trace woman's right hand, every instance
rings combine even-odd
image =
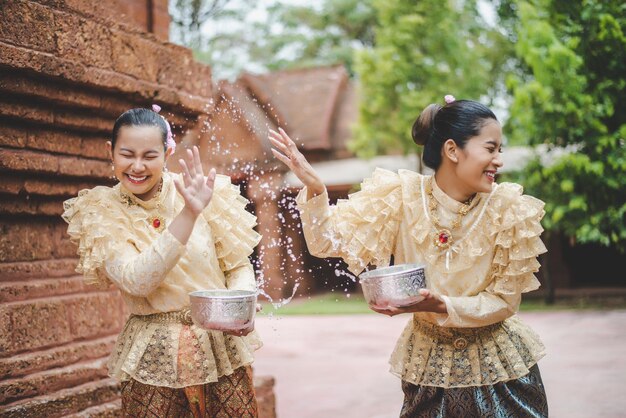
[[[173,220],[169,226],[168,229],[181,244],[186,245],[195,225],[196,220],[211,201],[216,177],[215,169],[211,169],[207,177],[204,176],[198,148],[194,146],[192,150],[187,150],[187,160],[179,160],[182,170],[182,175],[183,179],[174,178],[175,187],[184,200],[185,203],[182,210]]]
[[[324,193],[325,187],[322,181],[310,164],[298,149],[295,143],[286,133],[281,127],[278,132],[270,130],[269,139],[273,146],[272,151],[275,157],[286,165],[308,189],[308,198]]]
[[[193,216],[197,217],[207,207],[211,200],[213,192],[216,175],[215,169],[210,170],[208,176],[204,176],[200,155],[198,148],[195,145],[191,150],[187,150],[186,160],[181,158],[179,162],[182,169],[182,182],[177,178],[173,179],[177,190],[184,200],[185,206]]]

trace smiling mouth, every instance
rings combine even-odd
[[[494,171],[485,171],[485,175],[492,181],[495,181],[496,172]]]
[[[134,176],[127,173],[126,174],[127,178],[129,179],[131,183],[136,184],[142,184],[147,180],[149,176]]]

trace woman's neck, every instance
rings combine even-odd
[[[462,185],[462,184],[454,173],[451,173],[446,170],[437,170],[434,176],[437,186],[447,195],[458,202],[465,203],[469,201],[477,192],[466,190]]]
[[[150,200],[154,198],[160,191],[162,188],[163,182],[163,178],[161,178],[151,189],[146,192],[141,194],[135,195],[136,198],[145,202]]]

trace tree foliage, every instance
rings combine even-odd
[[[429,104],[435,102],[442,103],[444,94],[452,94],[457,98],[487,98],[490,92],[490,70],[494,64],[488,51],[493,44],[494,35],[485,25],[476,9],[476,1],[423,0],[418,2],[406,0],[373,0],[378,19],[375,31],[375,47],[359,52],[356,66],[361,88],[361,99],[359,120],[351,147],[361,156],[371,156],[397,150],[408,152],[416,150],[410,135],[410,128],[417,115]]]
[[[326,0],[308,5],[291,5],[279,0],[262,10],[264,18],[260,20],[249,18],[255,8],[250,0],[236,2],[221,0],[178,0],[171,5],[173,28],[173,39],[195,50],[198,59],[211,64],[217,76],[236,76],[243,70],[263,71],[337,64],[342,62],[352,74],[354,50],[370,47],[374,39],[373,29],[376,17],[370,0]]]
[[[621,1],[589,0],[574,2],[564,0],[508,1],[515,13],[512,19],[517,38],[516,53],[526,71],[509,76],[508,82],[513,98],[509,123],[505,128],[512,138],[532,144],[544,143],[553,146],[569,146],[572,152],[544,166],[538,161],[533,162],[521,175],[520,181],[526,186],[528,192],[546,201],[546,216],[543,221],[547,229],[561,232],[583,243],[592,242],[614,247],[621,251],[626,251],[626,117],[624,110],[626,78],[626,6]]]

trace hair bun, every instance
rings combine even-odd
[[[417,119],[414,123],[412,129],[412,138],[417,145],[425,145],[431,136],[433,129],[434,119],[437,113],[443,106],[436,104],[430,104],[422,111]]]

